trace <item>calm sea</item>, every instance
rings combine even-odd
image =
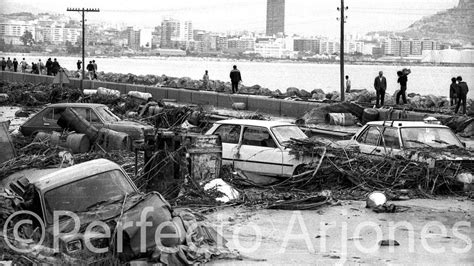
[[[327,92],[339,90],[339,64],[324,64],[281,62],[264,62],[236,61],[225,59],[158,57],[132,58],[124,57],[122,58],[95,58],[99,71],[122,73],[165,75],[177,77],[189,77],[193,79],[201,79],[205,69],[209,71],[210,79],[228,81],[232,65],[236,64],[241,72],[244,85],[249,86],[258,84],[271,90],[280,89],[283,93],[289,86],[310,91],[319,87]],[[440,96],[448,96],[450,81],[452,77],[461,75],[470,88],[468,98],[474,98],[474,67],[414,66],[406,65],[402,66],[382,65],[346,65],[345,74],[350,76],[353,89],[373,89],[373,80],[380,70],[384,72],[388,82],[388,93],[392,93],[398,88],[396,71],[404,67],[411,68],[412,72],[408,79],[408,93],[412,92],[419,93],[423,95],[432,94]],[[75,70],[78,57],[56,57],[61,65],[70,70]],[[44,62],[47,57],[15,54],[5,54],[4,56],[15,57],[20,61],[24,56],[28,62],[37,61],[40,57]],[[86,58],[87,62],[93,58]]]

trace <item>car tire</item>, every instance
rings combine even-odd
[[[295,168],[293,172],[293,176],[295,176],[299,174],[304,173],[306,170],[306,166],[308,165],[304,164],[300,164],[302,165],[299,165]]]

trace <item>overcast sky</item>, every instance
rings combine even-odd
[[[194,21],[194,28],[224,32],[228,30],[238,30],[247,29],[253,31],[265,31],[266,0],[173,0],[169,1],[161,0],[83,0],[0,0],[0,10],[7,12],[29,11],[67,13],[73,18],[80,19],[80,14],[72,12],[65,12],[67,7],[79,7],[100,8],[101,13],[90,13],[86,16],[91,20],[101,20],[140,26],[154,26],[159,25],[163,17],[172,17],[177,19]],[[348,17],[346,25],[347,33],[363,33],[376,30],[398,30],[406,28],[417,19],[456,6],[459,0],[346,0],[345,3],[349,8],[346,13]],[[340,14],[335,10],[340,4],[340,0],[286,0],[286,34],[295,34],[337,36],[339,32],[339,25],[336,18]]]

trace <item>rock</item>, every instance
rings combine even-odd
[[[299,93],[298,97],[303,98],[311,98],[312,96],[313,95],[309,92],[305,90],[300,90]]]
[[[260,91],[260,95],[268,96],[272,96],[273,94],[273,93],[270,89],[266,88],[261,88]]]
[[[391,94],[386,93],[385,96],[384,101],[384,105],[394,105],[396,104],[395,99],[396,98],[390,95]]]
[[[326,99],[326,94],[324,93],[320,93],[316,92],[314,93],[313,93],[311,98],[315,100],[322,100]]]
[[[299,89],[294,87],[291,87],[287,88],[286,94],[288,97],[295,96],[299,96]]]
[[[420,94],[414,93],[408,93],[407,96],[411,98],[415,97],[416,96],[420,96]]]
[[[321,94],[325,94],[325,92],[321,89],[315,89],[311,91],[311,94],[316,94],[314,93]]]
[[[277,97],[283,95],[281,91],[278,89],[274,91],[273,90],[271,95]]]
[[[15,117],[29,117],[30,113],[27,111],[23,110],[19,110],[15,112]]]
[[[261,86],[259,85],[254,85],[250,87],[243,86],[239,89],[239,93],[244,94],[259,95],[260,93]]]

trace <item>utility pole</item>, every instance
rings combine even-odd
[[[97,8],[67,8],[67,11],[77,11],[82,12],[82,73],[81,78],[80,89],[83,90],[83,82],[85,74],[85,65],[86,67],[85,60],[85,12],[99,12],[101,11]]]
[[[344,15],[344,11],[348,9],[348,7],[344,5],[344,0],[341,0],[341,6],[336,9],[341,12],[340,13],[340,18],[337,19],[340,20],[340,98],[342,102],[345,101],[344,79],[344,25],[346,22],[347,16]]]

